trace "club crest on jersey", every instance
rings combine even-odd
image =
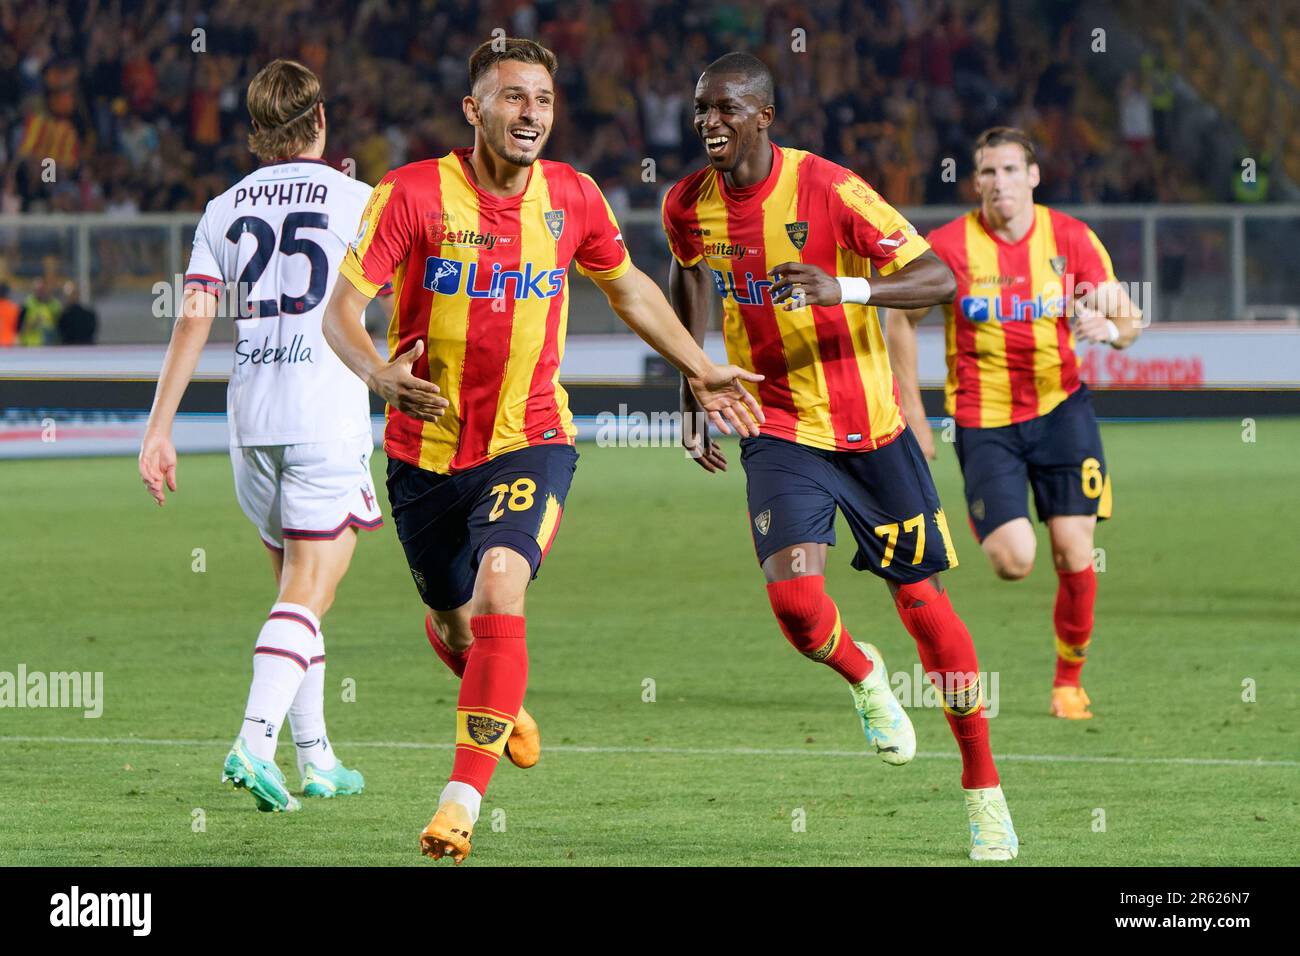
[[[550,210],[544,212],[544,220],[553,237],[557,242],[560,238],[563,230],[565,218],[565,214],[564,210]]]
[[[807,221],[798,221],[791,223],[787,223],[785,227],[791,242],[797,250],[802,250],[808,237],[809,229],[809,225]]]
[[[1053,256],[1049,261],[1052,268],[1056,275],[1063,276],[1065,271],[1066,263],[1066,256]]]
[[[476,744],[486,747],[495,743],[506,731],[510,727],[507,722],[482,714],[468,714],[466,718],[467,722],[467,731],[470,737]]]
[[[770,529],[771,519],[771,511],[769,508],[754,518],[754,524],[756,528],[761,535],[766,536]]]

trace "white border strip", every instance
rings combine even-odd
[[[653,755],[863,758],[873,756],[865,750],[814,750],[791,748],[701,748],[679,747],[551,745],[545,748],[546,752],[581,754],[636,754]],[[1293,769],[1300,768],[1300,760],[1280,760],[1215,758],[1147,757],[1017,754],[998,753],[994,755],[998,761],[1021,762],[1129,765],[1134,766],[1220,766]],[[48,736],[0,736],[0,744],[17,743],[99,746],[183,746],[206,747],[227,746],[224,739],[181,739]],[[359,748],[431,750],[453,750],[452,743],[400,741],[335,741],[335,747]],[[959,754],[944,752],[918,752],[917,757],[931,759],[959,759]]]

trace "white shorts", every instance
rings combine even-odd
[[[369,466],[374,441],[370,433],[341,441],[272,446],[231,447],[231,454],[237,499],[243,511],[255,525],[268,549],[283,550],[283,540],[334,540],[351,527],[370,531],[383,525]]]

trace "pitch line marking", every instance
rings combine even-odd
[[[626,754],[704,756],[813,757],[864,758],[874,756],[865,750],[812,750],[792,748],[699,748],[681,747],[548,745],[547,752],[586,754]],[[999,753],[994,755],[996,760],[1015,762],[1106,764],[1141,766],[1158,765],[1181,766],[1224,766],[1270,768],[1300,768],[1300,761],[1227,758],[1158,757],[1016,754]],[[101,746],[226,746],[224,738],[199,739],[122,738],[53,736],[0,736],[0,743],[24,743]],[[336,741],[335,746],[385,749],[452,750],[454,745],[450,743],[399,741]],[[959,753],[935,752],[917,752],[917,758],[960,760]]]

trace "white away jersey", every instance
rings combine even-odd
[[[237,314],[233,369],[228,388],[228,416],[232,446],[286,445],[347,439],[370,431],[368,389],[327,346],[321,324],[347,245],[354,238],[372,188],[345,175],[319,160],[298,159],[263,166],[209,203],[196,231],[184,286],[210,290],[230,304],[224,314]]]

